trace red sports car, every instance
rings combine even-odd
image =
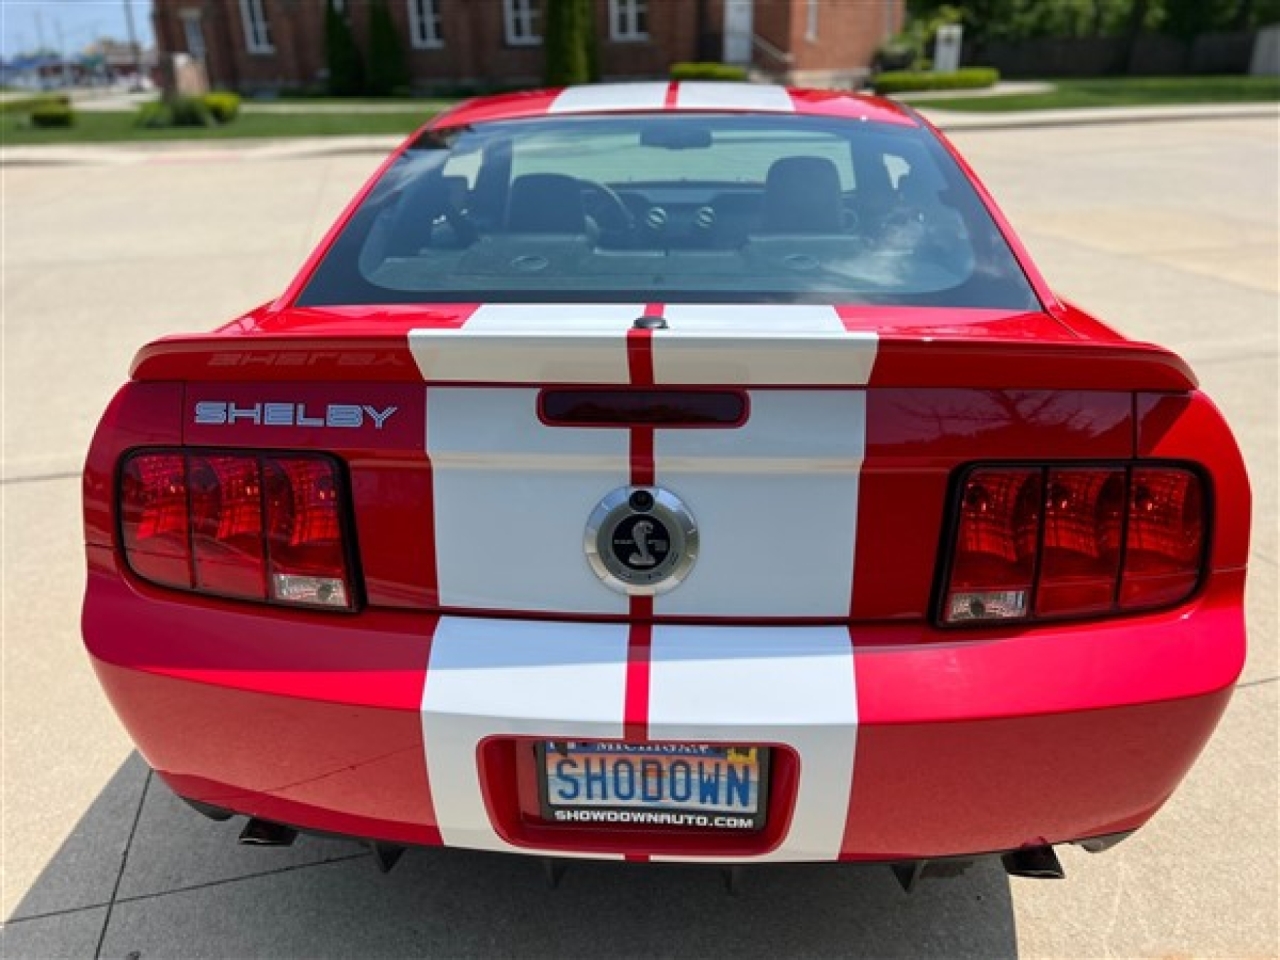
[[[993,854],[1019,875],[1060,875],[1053,844],[1103,849],[1146,822],[1177,787],[1222,715],[1245,655],[1243,614],[1250,494],[1240,453],[1223,419],[1177,355],[1125,337],[1055,296],[978,180],[941,135],[906,106],[852,94],[740,84],[662,83],[593,86],[472,100],[440,116],[388,158],[281,296],[210,333],[173,336],[144,347],[95,435],[83,480],[88,567],[83,633],[101,683],[146,760],[178,795],[212,817],[248,816],[245,839],[282,844],[304,829],[361,838],[388,868],[405,845],[441,845],[560,857],[703,861],[869,861],[893,864],[904,883]]]

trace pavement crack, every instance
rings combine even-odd
[[[23,923],[71,915],[99,909],[109,906],[106,902],[99,902],[79,906],[47,911],[19,916],[12,916],[3,922],[0,927],[8,927]]]
[[[368,858],[369,852],[359,852],[300,864],[296,864],[248,874],[177,887],[171,889],[121,898],[114,902],[122,904],[128,904],[147,901],[190,892],[303,870],[326,865]]]
[[[10,926],[22,923],[66,916],[120,904],[131,904],[204,889],[291,872],[299,870],[352,860],[365,859],[370,855],[366,852],[360,852],[299,864],[248,873],[232,877],[175,887],[171,889],[116,898],[111,902],[102,902],[8,918],[2,925]],[[100,938],[98,951],[100,957],[102,942]]]
[[[80,470],[21,476],[7,476],[0,479],[0,485],[10,485],[72,479],[79,479],[82,475]]]
[[[1273,676],[1269,677],[1257,679],[1235,684],[1237,690],[1260,686],[1277,682],[1280,678],[1280,676]]]
[[[154,772],[148,768],[126,844],[120,860],[120,864],[94,953],[95,958],[100,958],[119,890],[142,813]]]

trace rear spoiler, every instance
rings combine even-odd
[[[1102,390],[1184,392],[1197,387],[1195,375],[1179,356],[1151,344],[1128,341],[1049,340],[962,336],[950,337],[880,336],[873,332],[726,333],[655,331],[648,345],[650,367],[642,381],[656,385],[796,387],[883,387]],[[130,376],[139,381],[356,381],[518,385],[565,384],[625,385],[635,383],[636,340],[614,332],[574,331],[527,334],[462,329],[413,330],[395,335],[346,337],[333,335],[178,336],[148,344],[135,357]]]

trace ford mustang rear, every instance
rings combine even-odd
[[[656,83],[580,88],[471,101],[438,118],[386,161],[282,296],[209,334],[175,336],[144,347],[96,433],[86,465],[86,644],[104,688],[147,761],[177,794],[211,816],[249,816],[248,838],[282,843],[300,828],[362,838],[387,866],[405,845],[442,845],[538,855],[642,860],[891,862],[909,885],[930,861],[1001,853],[1014,872],[1056,875],[1055,843],[1102,849],[1146,822],[1172,793],[1212,733],[1243,663],[1249,489],[1239,452],[1222,418],[1176,355],[1123,337],[1053,294],[976,178],[941,136],[908,109],[862,96],[742,85]]]

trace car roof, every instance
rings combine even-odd
[[[538,117],[592,114],[599,115],[655,112],[793,114],[851,119],[903,126],[920,126],[918,118],[904,106],[887,99],[838,90],[805,89],[741,82],[689,81],[647,81],[643,82],[598,84],[552,89],[544,89],[469,99],[434,119],[429,128],[439,130],[487,122]]]

